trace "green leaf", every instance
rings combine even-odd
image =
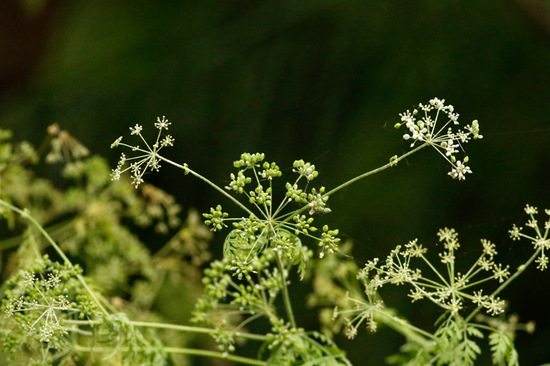
[[[505,363],[509,366],[514,366],[519,365],[518,356],[517,352],[514,346],[513,341],[510,336],[503,332],[495,331],[489,335],[489,343],[491,347],[493,363],[494,365]]]

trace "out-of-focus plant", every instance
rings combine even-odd
[[[190,309],[200,290],[200,266],[209,259],[208,244],[212,234],[197,218],[197,212],[190,210],[186,221],[182,224],[179,217],[181,209],[172,196],[148,183],[136,190],[126,182],[111,182],[109,164],[102,158],[90,155],[88,150],[73,137],[57,125],[48,127],[48,136],[37,150],[28,142],[16,143],[11,141],[11,131],[0,130],[0,188],[1,210],[3,221],[0,247],[2,278],[9,279],[2,284],[4,314],[0,334],[6,345],[0,359],[18,364],[51,360],[70,359],[75,355],[66,348],[74,342],[78,334],[89,332],[69,322],[97,322],[98,307],[125,312],[141,320],[161,320],[164,315],[156,304],[159,290],[165,285],[186,283],[183,289]],[[68,188],[59,190],[49,180],[37,177],[33,168],[41,161],[59,168]],[[157,248],[148,248],[132,230],[153,229],[161,238]],[[190,338],[176,337],[166,334],[167,339],[178,345],[186,345]],[[99,303],[94,303],[83,284],[95,294]],[[180,299],[183,293],[174,292],[171,296]],[[61,262],[51,260],[65,257]]]

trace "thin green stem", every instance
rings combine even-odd
[[[288,291],[287,283],[286,282],[285,269],[280,257],[279,253],[277,253],[277,265],[281,274],[280,276],[282,289],[283,299],[286,311],[288,317],[292,327],[295,328],[297,327]]]
[[[54,237],[58,234],[63,232],[70,228],[73,223],[74,219],[70,219],[65,221],[49,226],[45,228],[52,237]],[[22,241],[23,234],[22,234],[0,241],[0,252],[9,249],[14,248],[20,245]]]
[[[431,269],[433,273],[437,275],[437,276],[442,282],[445,286],[450,287],[450,286],[446,279],[445,278],[433,265],[424,255],[421,255],[422,260],[424,261],[427,266]]]
[[[431,341],[435,340],[434,335],[426,331],[411,324],[404,320],[394,316],[384,311],[379,309],[375,309],[375,313],[379,316],[375,316],[378,321],[393,329],[395,331],[401,334],[408,339],[417,343],[423,346],[428,346]]]
[[[538,249],[526,262],[518,267],[517,271],[498,287],[490,296],[495,296],[499,294],[503,290],[516,278],[522,273],[523,273],[528,266],[535,260],[540,253],[541,249]],[[465,319],[465,322],[468,322],[483,308],[479,306],[471,312]]]
[[[494,276],[490,276],[473,282],[469,283],[466,285],[460,287],[461,290],[464,290],[472,287],[477,286],[481,284],[489,281],[494,280]]]
[[[58,245],[51,237],[48,233],[26,210],[22,210],[1,199],[0,200],[0,205],[1,205],[17,213],[24,218],[30,221],[40,232],[46,239],[66,264],[73,266],[72,262],[69,259]],[[79,281],[91,296],[98,307],[104,315],[108,315],[107,311],[91,289],[81,275],[76,275]]]
[[[430,341],[435,340],[435,336],[428,332],[411,324],[405,320],[398,317],[392,314],[393,310],[391,309],[384,310],[375,306],[371,305],[370,301],[365,303],[363,299],[359,300],[352,297],[347,297],[353,302],[359,304],[357,309],[347,311],[345,310],[340,313],[352,312],[356,312],[359,308],[363,314],[366,312],[361,309],[365,308],[367,312],[373,311],[373,314],[376,320],[386,325],[407,338],[415,342],[424,346],[428,346]]]
[[[281,201],[275,212],[273,216],[276,217],[278,216],[279,212],[281,212],[287,204],[291,202],[291,200],[285,195]],[[299,176],[294,183],[293,186],[297,185],[300,180],[302,177],[303,176]]]
[[[219,330],[201,327],[188,326],[164,323],[149,322],[137,321],[131,321],[132,325],[140,327],[146,327],[160,329],[167,329],[180,331],[185,332],[207,334],[214,334],[219,332]],[[235,332],[234,335],[240,338],[260,341],[264,341],[268,338],[264,335],[253,334],[247,333]]]
[[[166,329],[190,333],[206,334],[210,335],[219,333],[219,330],[209,328],[192,326],[181,325],[166,323],[136,321],[130,321],[131,324],[136,327],[143,327],[159,329]],[[268,338],[264,335],[227,331],[227,333],[232,333],[234,336],[239,338],[257,341],[264,341]],[[65,324],[84,325],[95,325],[102,324],[102,321],[98,320],[65,320]]]
[[[495,296],[501,292],[505,288],[528,267],[536,258],[540,253],[540,249],[539,248],[528,260],[528,261],[518,267],[517,271],[498,287],[491,295],[491,296]]]
[[[468,325],[471,325],[473,327],[491,332],[500,331],[498,328],[483,324],[475,323],[471,323]]]
[[[11,238],[0,241],[0,252],[13,248],[17,247],[21,244],[23,235],[17,235],[19,236],[11,237]]]
[[[380,172],[388,168],[392,167],[396,165],[402,160],[429,145],[428,143],[423,143],[425,144],[420,145],[397,158],[384,165],[380,167],[367,172],[353,178],[341,184],[323,195],[324,196],[329,196],[346,187],[362,179]],[[281,222],[283,223],[288,221],[296,214],[298,214],[310,208],[307,204],[301,208],[293,212],[288,214],[283,215],[278,219],[281,219],[286,216]]]
[[[362,174],[343,183],[338,186],[325,194],[325,196],[329,196],[338,191],[350,185],[355,182],[374,174],[375,174],[395,165],[400,161],[429,145],[425,143],[420,145],[388,163],[380,167]]]
[[[162,351],[172,354],[182,354],[196,356],[201,356],[213,358],[223,359],[243,364],[259,366],[267,366],[267,362],[234,355],[231,354],[213,351],[196,349],[173,347],[163,347]],[[115,348],[105,347],[86,347],[77,345],[73,347],[76,352],[112,352]],[[130,351],[129,347],[121,347],[116,349],[117,351],[124,352]]]
[[[165,347],[163,350],[168,353],[177,354],[183,354],[223,359],[243,364],[261,366],[268,366],[267,362],[263,361],[235,355],[220,352],[196,349],[179,348],[171,347]]]
[[[245,206],[243,204],[220,187],[205,177],[194,171],[188,167],[175,162],[164,157],[160,155],[156,155],[159,159],[168,163],[189,173],[198,178],[209,185],[228,198],[250,215],[256,217],[256,215]]]

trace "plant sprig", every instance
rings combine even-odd
[[[176,167],[208,184],[242,210],[242,214],[231,214],[218,204],[202,216],[212,231],[229,230],[225,238],[222,259],[213,261],[204,271],[204,291],[193,311],[193,321],[209,324],[210,328],[133,320],[120,310],[122,298],[106,299],[72,263],[64,250],[33,217],[6,201],[0,201],[11,212],[19,213],[29,220],[61,258],[62,264],[50,263],[40,270],[25,270],[12,278],[4,302],[4,312],[24,325],[22,329],[32,330],[46,363],[73,354],[98,353],[107,357],[122,355],[123,362],[134,364],[163,364],[173,355],[201,355],[253,365],[351,365],[345,355],[328,336],[301,328],[294,312],[289,289],[294,270],[302,281],[313,263],[326,263],[313,267],[326,273],[313,277],[319,290],[325,282],[331,285],[317,299],[328,305],[332,294],[337,294],[333,332],[343,323],[348,336],[353,337],[362,323],[374,331],[379,321],[407,336],[415,364],[471,364],[480,352],[477,342],[483,331],[489,331],[494,362],[517,362],[512,336],[519,325],[508,322],[508,328],[492,323],[493,316],[504,312],[505,304],[497,295],[524,269],[511,273],[509,267],[497,264],[495,246],[488,241],[482,241],[482,254],[462,275],[455,266],[455,257],[459,247],[457,234],[451,229],[441,229],[439,236],[444,249],[439,255],[440,265],[431,264],[425,247],[413,241],[392,251],[383,264],[374,259],[362,270],[352,265],[339,266],[351,253],[343,246],[345,256],[332,255],[343,249],[338,230],[318,223],[317,215],[330,213],[329,197],[343,188],[391,167],[425,147],[433,147],[452,166],[448,176],[463,181],[471,171],[463,146],[471,140],[482,138],[477,120],[461,128],[454,107],[435,97],[415,110],[402,113],[395,128],[405,127],[404,140],[410,143],[408,151],[391,157],[387,163],[347,180],[331,189],[315,185],[320,175],[314,164],[300,159],[292,163],[293,177],[278,184],[284,175],[278,164],[267,160],[263,153],[244,153],[235,161],[228,185],[219,186],[183,163],[174,162],[164,156],[165,149],[174,145],[175,139],[167,133],[171,124],[164,116],[153,123],[157,131],[153,142],[145,138],[140,123],[130,127],[130,134],[138,139],[138,145],[130,144],[121,136],[110,146],[130,149],[128,155],[122,153],[116,168],[111,171],[111,180],[118,180],[128,172],[134,185],[151,201],[138,224],[148,225],[166,210],[166,218],[159,219],[158,230],[165,233],[176,224],[179,210],[168,196],[145,184],[145,174],[158,171],[164,163]],[[409,295],[413,301],[429,300],[443,311],[437,330],[431,333],[404,320],[384,304],[377,290],[389,284],[410,284],[412,289]],[[97,163],[79,161],[89,152],[56,128],[50,161],[67,161],[66,177],[91,179],[88,191],[100,191],[106,182],[85,172]],[[151,298],[139,300],[150,307],[170,272],[162,268],[152,275],[150,263],[165,265],[176,248],[167,244],[149,261],[143,260],[145,280],[136,281],[135,287],[152,290]],[[153,330],[211,335],[218,345],[218,351],[173,347],[163,343]],[[526,225],[535,229],[536,236],[528,236],[516,227],[512,235],[532,239],[536,250],[524,267],[535,261],[541,270],[547,267],[548,229],[540,230],[533,216],[537,210],[528,206],[531,221]],[[261,342],[259,360],[236,356],[238,338]],[[84,208],[93,219],[113,206],[104,198]],[[271,330],[265,334],[249,334],[246,329],[255,321],[265,322]],[[499,287],[486,295],[483,291],[490,280],[497,280]],[[317,262],[309,242],[317,244]],[[60,265],[72,274],[62,278]],[[81,218],[77,217],[74,225],[88,225]],[[466,304],[477,309],[465,315]],[[79,210],[87,201],[79,197]],[[105,221],[121,213],[116,209]],[[124,246],[116,241],[112,243],[120,250]],[[33,249],[40,255],[41,248],[34,244]],[[483,308],[488,315],[477,314]]]
[[[541,226],[535,218],[538,208],[527,205],[524,210],[530,217],[526,225],[534,231],[534,235],[524,234],[522,228],[514,225],[510,233],[512,240],[527,239],[534,247],[534,253],[512,273],[509,265],[498,264],[495,259],[498,254],[494,244],[485,239],[481,240],[481,254],[470,268],[460,271],[456,266],[457,250],[461,247],[455,229],[441,229],[438,233],[439,241],[443,243],[443,249],[438,255],[440,264],[433,263],[427,255],[428,249],[416,239],[404,245],[398,245],[382,262],[377,258],[369,261],[357,274],[358,281],[363,285],[364,293],[360,295],[351,284],[343,284],[352,291],[346,297],[346,301],[339,300],[334,308],[332,322],[341,323],[336,319],[343,319],[346,335],[351,338],[355,337],[360,326],[365,325],[370,331],[376,331],[378,321],[406,336],[410,353],[407,365],[473,365],[481,351],[476,339],[484,338],[484,332],[489,332],[489,344],[495,364],[519,365],[518,355],[514,345],[515,334],[519,330],[534,331],[534,323],[518,324],[516,316],[506,316],[506,301],[497,296],[532,263],[536,263],[539,270],[545,270],[545,252],[549,245],[550,218]],[[436,331],[432,333],[417,327],[396,316],[393,309],[387,308],[380,295],[380,290],[388,285],[410,286],[409,296],[412,302],[427,300],[442,309],[442,315],[436,322]],[[486,293],[489,281],[499,284]],[[550,210],[545,210],[546,215],[550,216]],[[487,315],[481,315],[483,309]]]
[[[222,314],[237,316],[238,329],[259,318],[266,318],[275,329],[283,329],[276,324],[287,324],[293,329],[297,329],[288,291],[289,270],[296,265],[302,279],[305,273],[306,265],[312,252],[302,244],[302,238],[318,242],[320,257],[339,251],[338,231],[325,225],[321,228],[315,225],[315,214],[329,213],[328,200],[331,195],[357,181],[396,165],[403,159],[427,146],[433,146],[451,165],[450,177],[463,181],[467,173],[472,173],[466,164],[469,158],[457,159],[458,149],[471,140],[482,138],[477,120],[462,129],[452,129],[460,123],[453,107],[434,97],[427,105],[418,105],[425,115],[418,121],[416,117],[417,111],[401,113],[401,123],[396,124],[396,129],[404,124],[411,132],[402,136],[406,140],[412,140],[411,150],[401,155],[390,158],[389,163],[348,180],[332,189],[310,187],[311,182],[319,176],[314,164],[299,160],[294,161],[292,171],[298,175],[296,179],[285,184],[285,192],[277,195],[273,182],[283,175],[277,163],[266,161],[263,153],[244,153],[234,163],[236,173],[230,173],[230,183],[222,188],[193,170],[186,164],[176,163],[160,155],[160,149],[173,145],[174,139],[169,135],[162,137],[163,131],[168,130],[169,122],[163,117],[154,124],[158,131],[155,142],[150,145],[142,135],[142,126],[138,124],[130,129],[132,135],[137,135],[147,148],[125,144],[120,136],[111,147],[122,146],[141,153],[129,158],[123,153],[117,166],[112,172],[112,179],[117,180],[126,171],[131,171],[134,185],[139,186],[143,181],[144,174],[149,171],[158,171],[161,161],[170,164],[200,179],[228,198],[245,212],[245,216],[232,216],[219,205],[204,214],[205,222],[214,232],[233,226],[224,243],[224,260],[214,262],[205,272],[206,289],[195,310],[194,321],[209,321],[215,326],[227,327],[231,319]],[[288,323],[278,315],[274,303],[278,295],[282,295]],[[231,340],[221,341],[225,350],[231,350]],[[438,126],[438,119],[445,115],[448,119]]]

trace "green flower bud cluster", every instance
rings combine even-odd
[[[4,343],[9,339],[9,353],[15,353],[23,349],[41,349],[43,352],[37,352],[43,362],[57,354],[62,354],[70,342],[70,334],[71,326],[67,323],[74,320],[92,319],[100,313],[77,277],[82,273],[81,267],[53,262],[46,255],[33,263],[30,267],[15,274],[5,283],[5,294],[1,304],[1,308],[8,318],[3,324],[3,328],[0,333]]]
[[[223,222],[225,218],[229,216],[229,214],[222,211],[221,205],[217,205],[216,208],[211,208],[209,213],[202,214],[206,218],[205,223],[206,225],[211,227],[213,231],[218,231],[228,226]]]
[[[318,172],[315,169],[315,165],[314,165],[310,163],[306,163],[302,160],[298,160],[293,163],[293,172],[295,172],[304,177],[309,181],[313,180],[314,179],[318,176]]]

